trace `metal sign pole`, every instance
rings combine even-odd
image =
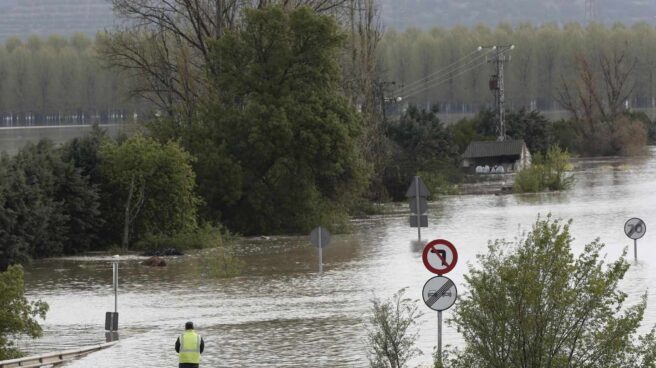
[[[438,311],[438,362],[442,365],[442,312]]]
[[[637,239],[634,239],[634,257],[637,262]]]
[[[117,299],[118,279],[118,264],[119,263],[115,262],[113,264],[113,282],[114,286],[115,302],[115,314],[117,311]]]
[[[420,201],[419,176],[415,176],[416,201],[417,209],[417,217],[418,241],[421,241],[421,216]]]
[[[321,275],[322,271],[322,230],[320,226],[318,233],[318,239],[319,257],[319,272]]]

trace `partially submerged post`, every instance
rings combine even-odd
[[[118,287],[118,255],[114,255],[115,259],[112,263],[112,268],[113,272],[112,276],[114,295],[114,312],[106,312],[105,325],[106,334],[106,338],[107,342],[115,341],[118,340],[118,313],[117,309]]]
[[[418,235],[418,241],[421,241],[421,227],[428,227],[428,222],[427,215],[423,215],[427,210],[427,198],[430,194],[426,186],[419,176],[415,176],[406,193],[406,197],[410,199],[410,211],[411,209],[410,224],[411,227],[417,227]]]

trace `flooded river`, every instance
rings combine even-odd
[[[317,254],[306,237],[260,238],[240,241],[236,250],[244,263],[243,275],[232,279],[216,279],[205,276],[203,260],[212,258],[211,250],[170,260],[167,268],[156,269],[140,266],[137,258],[121,260],[119,305],[121,342],[111,349],[91,355],[70,365],[76,367],[175,367],[178,361],[172,345],[187,320],[194,321],[207,344],[203,358],[205,367],[366,367],[364,323],[374,296],[385,298],[404,287],[410,297],[420,299],[423,283],[432,276],[421,263],[421,246],[415,243],[416,229],[409,228],[405,206],[397,205],[393,214],[355,221],[352,235],[335,236],[324,254],[324,275],[317,275]],[[625,159],[614,158],[577,161],[575,188],[568,192],[533,195],[473,196],[449,196],[429,205],[429,228],[422,231],[425,238],[444,238],[453,242],[459,250],[459,265],[449,274],[461,293],[466,292],[462,277],[477,254],[485,251],[488,240],[499,238],[513,239],[529,228],[540,213],[573,220],[574,250],[578,251],[587,243],[598,237],[607,244],[606,252],[609,260],[617,258],[627,246],[632,266],[621,286],[630,296],[628,304],[636,303],[650,285],[647,315],[643,331],[656,322],[656,249],[656,150],[652,149],[648,157]],[[30,297],[46,300],[51,308],[44,324],[44,337],[36,341],[22,342],[20,347],[31,352],[45,352],[104,341],[104,312],[114,309],[109,258],[71,258],[36,262],[28,268],[27,285]],[[436,341],[436,315],[417,300],[423,312],[419,343],[424,354],[415,363],[427,364]],[[633,216],[643,218],[647,224],[647,234],[638,244],[639,262],[633,263],[633,244],[623,233],[623,223]],[[462,342],[452,327],[445,327],[444,344],[458,345]]]

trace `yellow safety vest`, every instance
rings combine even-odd
[[[199,364],[201,357],[200,349],[201,343],[201,336],[192,330],[188,330],[180,336],[179,363],[188,363]]]

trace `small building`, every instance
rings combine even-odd
[[[462,166],[474,172],[481,173],[503,173],[519,171],[530,166],[531,162],[531,155],[524,141],[525,140],[519,140],[489,141],[472,141],[464,152]]]

